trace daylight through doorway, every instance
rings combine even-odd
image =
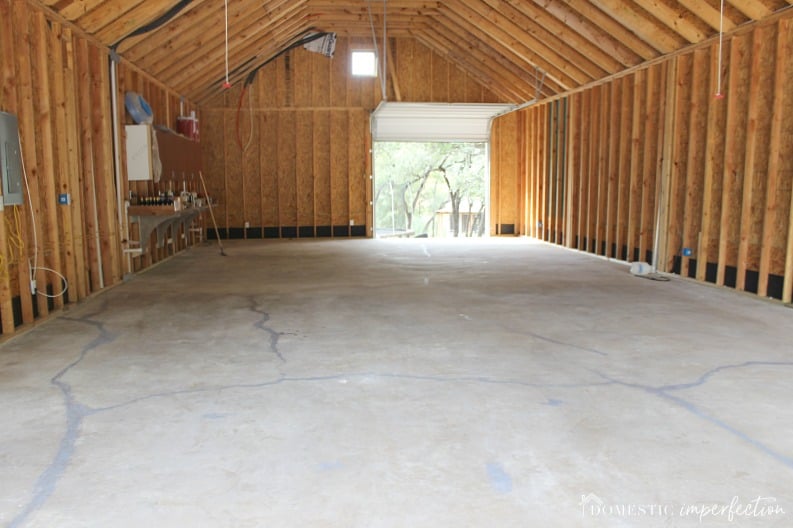
[[[374,143],[374,217],[375,237],[483,237],[486,231],[487,191],[487,144],[483,142],[442,143],[436,142],[389,142],[379,141]]]

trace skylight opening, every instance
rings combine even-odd
[[[352,71],[352,76],[371,77],[377,77],[377,59],[374,51],[358,51],[352,51],[351,57]]]

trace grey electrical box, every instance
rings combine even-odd
[[[23,203],[21,152],[19,140],[18,121],[16,116],[5,112],[0,112],[0,172],[2,176],[2,192],[4,205],[18,205]]]

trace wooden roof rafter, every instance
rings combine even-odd
[[[230,68],[238,73],[270,56],[312,27],[352,38],[371,37],[373,22],[379,35],[385,10],[388,36],[414,38],[451,61],[501,97],[514,97],[532,92],[535,67],[547,73],[543,95],[552,96],[594,82],[714,37],[721,23],[720,0],[345,0],[229,0]],[[184,96],[206,97],[216,92],[217,79],[225,74],[224,0],[193,0],[164,25],[146,34],[127,37],[181,4],[179,0],[26,0],[59,16],[107,48],[125,38],[117,50],[123,59]],[[791,6],[793,0],[725,0],[724,31],[730,31],[752,21],[765,19]]]
[[[516,101],[523,101],[533,98],[536,94],[535,86],[541,80],[536,78],[536,68],[521,62],[510,56],[511,50],[503,46],[485,43],[476,39],[469,26],[458,24],[450,23],[445,25],[443,30],[438,33],[447,37],[447,46],[456,52],[449,54],[457,64],[466,69],[466,65],[470,63],[472,57],[485,66],[485,71],[491,71],[488,75],[496,78],[500,83],[509,84],[516,81],[520,86],[529,83],[530,87],[522,86],[515,88],[510,88],[511,92],[516,90],[521,95]],[[548,95],[559,92],[561,87],[552,80],[545,79],[543,94]],[[460,42],[469,42],[468,48],[460,50]]]

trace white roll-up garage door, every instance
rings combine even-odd
[[[415,103],[387,102],[379,105],[372,115],[371,124],[373,141],[472,142],[489,142],[489,126],[491,118],[506,111],[513,109],[516,105],[500,104]]]

